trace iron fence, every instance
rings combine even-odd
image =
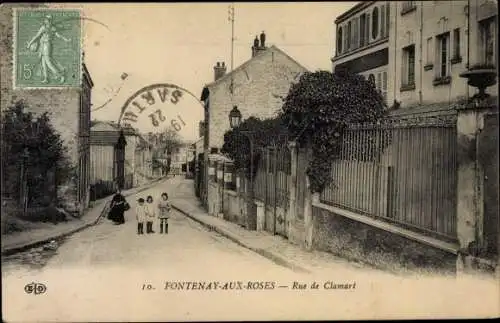
[[[350,125],[343,135],[341,149],[338,157],[332,162],[331,181],[319,197],[321,202],[333,205],[378,218],[441,237],[456,239],[456,209],[457,159],[456,116],[409,120],[390,120],[377,124],[366,124]]]

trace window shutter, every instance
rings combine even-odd
[[[386,34],[385,27],[385,20],[386,16],[385,11],[386,6],[384,5],[382,5],[381,8],[381,20],[380,29],[381,37],[385,37],[385,32]]]
[[[365,35],[366,39],[365,43],[368,44],[370,43],[371,34],[370,33],[371,20],[370,19],[371,16],[370,13],[367,13],[366,17],[365,30]]]

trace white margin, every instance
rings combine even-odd
[[[32,8],[16,7],[18,8],[12,8],[13,12],[13,30],[12,34],[13,38],[12,47],[13,62],[12,71],[12,89],[17,91],[18,90],[70,90],[81,89],[83,86],[83,30],[82,16],[83,10],[80,8]],[[17,68],[17,57],[16,53],[17,43],[17,33],[18,23],[17,14],[21,11],[78,11],[79,13],[80,33],[79,37],[80,45],[79,65],[80,69],[80,78],[79,85],[61,86],[50,86],[42,87],[44,86],[34,87],[35,86],[18,87],[16,86]]]

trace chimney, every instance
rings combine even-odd
[[[261,51],[266,50],[265,42],[266,38],[264,31],[260,34],[260,41],[258,36],[255,37],[252,48],[252,57],[254,57],[256,55]]]
[[[265,44],[266,36],[263,30],[262,33],[260,35],[260,45],[261,49],[265,49]]]
[[[225,75],[227,69],[224,62],[217,62],[215,66],[214,67],[214,80],[216,81],[220,78]]]
[[[200,121],[199,124],[199,137],[203,137],[205,132],[205,125],[204,121]]]

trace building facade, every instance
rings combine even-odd
[[[243,119],[253,116],[263,119],[273,117],[280,111],[282,104],[280,97],[286,96],[292,83],[300,78],[300,74],[307,70],[292,58],[275,46],[266,47],[264,38],[259,44],[257,39],[252,48],[252,58],[236,68],[231,73],[225,74],[226,68],[224,63],[218,63],[214,68],[215,80],[204,88],[201,99],[205,104],[206,112],[204,126],[205,148],[209,151],[218,150],[223,146],[224,133],[230,129],[229,113],[235,105],[241,113]]]
[[[63,207],[73,213],[82,213],[88,207],[89,197],[89,163],[90,159],[89,136],[90,127],[91,91],[94,84],[85,63],[82,69],[82,83],[80,87],[68,89],[13,89],[13,82],[13,7],[44,8],[43,4],[5,4],[0,7],[0,26],[2,30],[0,48],[0,54],[3,62],[9,62],[0,66],[0,87],[1,93],[0,104],[2,112],[21,98],[25,101],[28,111],[36,115],[49,112],[52,125],[61,136],[67,149],[69,159],[74,170],[72,179],[57,188],[58,195],[62,200]]]
[[[372,80],[385,98],[389,108],[394,104],[403,109],[390,113],[399,114],[407,114],[422,113],[426,114],[441,113],[475,94],[477,90],[467,84],[467,80],[459,75],[467,70],[488,67],[496,70],[497,44],[498,40],[497,13],[497,2],[489,0],[458,0],[456,1],[371,1],[361,2],[340,16],[335,20],[336,28],[335,54],[332,59],[333,70],[346,69],[353,73],[359,73]],[[489,87],[489,93],[497,93],[497,85]]]
[[[332,57],[332,67],[333,71],[341,69],[354,73],[360,74],[371,80],[381,92],[387,102],[391,102],[389,95],[392,89],[389,81],[389,49],[390,17],[394,3],[389,1],[363,1],[336,18],[335,23],[336,27],[335,48],[334,57]]]
[[[394,9],[391,15],[391,28],[389,40],[390,56],[389,73],[392,84],[392,92],[390,96],[401,103],[402,108],[415,108],[441,104],[444,109],[471,97],[476,92],[475,88],[468,86],[467,80],[459,75],[469,69],[480,68],[489,65],[495,69],[496,63],[498,34],[497,27],[497,2],[486,0],[469,0],[467,1],[402,1],[393,3]],[[497,85],[489,89],[490,93],[497,93]]]
[[[140,141],[138,133],[133,128],[123,128],[123,132],[126,144],[124,150],[124,157],[122,162],[117,153],[117,146],[120,135],[120,127],[111,122],[98,121],[94,121],[90,133],[90,184],[94,185],[99,182],[104,182],[112,185],[119,179],[122,168],[124,178],[123,189],[127,189],[142,183],[141,177],[145,177],[142,171],[145,165],[151,164],[147,159],[148,153],[144,156],[140,151],[149,149],[147,145],[139,145]],[[140,162],[136,160],[136,156],[141,157]],[[150,173],[147,170],[145,174]],[[139,163],[139,167],[135,164]]]

